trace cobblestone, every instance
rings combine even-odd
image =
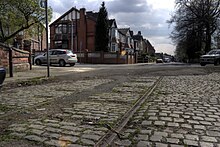
[[[182,147],[187,146],[216,147],[220,146],[220,82],[220,74],[215,73],[208,75],[178,76],[170,76],[164,77],[155,90],[146,101],[143,105],[129,122],[122,132],[126,138],[122,140],[115,140],[113,144],[121,146],[133,146]],[[155,82],[157,78],[147,77],[138,77],[138,78],[113,88],[111,92],[92,95],[85,101],[77,101],[70,107],[64,107],[61,112],[57,114],[53,114],[54,118],[58,117],[63,119],[50,119],[40,118],[28,120],[23,124],[13,124],[7,129],[14,135],[26,139],[54,146],[68,145],[71,146],[94,146],[97,141],[108,131],[106,124],[114,125],[130,108],[135,101]],[[90,89],[102,84],[112,81],[108,79],[88,80],[79,81],[77,86],[72,83],[61,83],[59,88],[52,85],[44,85],[32,94],[29,87],[22,92],[17,89],[6,91],[0,97],[1,104],[14,108],[21,109],[23,106],[27,108],[34,105],[52,100],[56,98],[67,96],[83,90]],[[43,93],[38,91],[43,89]],[[78,86],[79,88],[72,88]]]
[[[132,82],[122,84],[121,88],[118,86],[112,89],[112,92],[108,93],[100,93],[95,95],[91,95],[86,101],[78,101],[73,103],[72,107],[65,107],[58,113],[53,114],[53,118],[60,118],[58,119],[42,119],[40,118],[27,120],[27,123],[21,124],[14,124],[10,126],[8,130],[10,130],[12,135],[19,136],[25,139],[31,140],[39,142],[42,137],[41,142],[47,145],[58,146],[64,145],[77,146],[93,146],[108,130],[105,124],[113,125],[124,115],[143,93],[145,91],[157,80],[157,78],[147,77],[141,77],[142,81],[139,81],[139,79],[133,79]],[[92,88],[98,85],[111,81],[112,80],[93,80],[89,81],[85,80],[80,83],[78,90],[84,85],[84,89],[88,88]],[[63,96],[58,93],[60,92],[64,93],[64,88],[67,92],[67,96],[75,92],[80,92],[76,90],[71,91],[70,88],[74,89],[71,84],[63,83],[65,87],[59,89],[56,97],[52,96],[52,93],[50,98],[55,98]],[[148,136],[151,132],[151,130],[145,130],[137,137],[143,140],[147,140],[150,138]],[[131,145],[132,141],[128,140],[124,140],[119,142],[123,145]],[[125,134],[127,133],[128,135],[136,133],[136,129],[127,129]],[[142,119],[146,112],[144,111],[138,113],[138,117],[135,119]],[[58,88],[51,85],[46,85],[53,89],[57,90]],[[15,108],[16,106],[15,102],[14,104]],[[151,113],[157,113],[156,111]],[[95,81],[94,86],[93,82]],[[44,91],[45,93],[48,91]],[[48,95],[51,93],[47,93]],[[37,101],[33,101],[37,103]]]
[[[87,89],[92,89],[95,87],[105,83],[111,82],[113,80],[107,79],[95,79],[93,80],[85,80],[73,82],[63,82],[58,84],[50,83],[52,84],[30,86],[23,88],[17,88],[8,90],[1,92],[0,99],[0,101],[3,106],[7,106],[8,109],[15,109],[13,108],[19,109],[26,108],[37,105],[38,104],[50,101],[59,98],[70,95],[77,92],[80,92]]]
[[[134,146],[157,146],[182,147],[186,146],[205,147],[215,147],[220,146],[220,121],[219,117],[220,109],[220,85],[219,81],[220,74],[214,72],[214,74],[198,76],[183,76],[173,77],[175,76],[164,77],[162,81],[158,86],[156,90],[151,95],[146,102],[138,111],[145,111],[148,117],[145,119],[141,119],[137,120],[133,119],[128,123],[130,124],[134,123],[138,121],[140,125],[133,125],[133,129],[135,128],[141,131],[136,131],[137,140],[139,139]],[[148,140],[141,140],[142,136],[141,137],[142,130],[147,130],[151,130],[151,133],[148,133]],[[162,132],[167,134],[162,136]],[[132,138],[132,134],[130,134],[130,138]],[[133,116],[135,117],[138,112]]]

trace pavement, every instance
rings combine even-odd
[[[78,73],[90,71],[95,70],[105,69],[108,68],[116,67],[129,66],[126,64],[82,64],[78,63],[73,67],[68,67],[50,66],[49,69],[49,76],[52,77],[73,73]],[[9,73],[7,73],[4,83],[5,84],[18,81],[26,80],[34,78],[48,77],[48,70],[46,65],[44,66],[37,66],[33,65],[32,68],[32,70],[28,70],[20,72],[14,72],[12,77],[9,76]],[[140,63],[138,64],[129,64],[130,67],[131,66],[137,66],[150,65],[153,63]]]
[[[84,72],[92,70],[95,70],[91,66],[83,64],[84,65],[76,64],[76,66],[72,67],[66,67],[50,66],[48,71],[47,66],[37,66],[33,65],[32,68],[32,70],[28,70],[19,72],[14,72],[12,77],[9,76],[9,73],[7,73],[4,83],[5,84],[6,84],[18,81],[23,81],[28,80],[34,78],[39,78],[48,77],[48,73],[49,71],[49,77],[53,77],[61,75],[65,75],[66,74],[75,72],[77,73]]]
[[[128,66],[127,64],[82,64],[78,63],[73,67],[68,67],[50,66],[49,69],[49,76],[52,77],[56,76],[63,75],[75,72],[76,73],[87,72],[87,71],[104,69],[113,67],[115,68],[119,68],[123,66]],[[10,83],[18,81],[26,80],[34,78],[48,77],[48,70],[46,65],[44,66],[37,66],[33,65],[32,68],[32,70],[28,70],[20,72],[14,72],[12,77],[9,76],[9,73],[7,73],[6,78],[4,82],[4,84]],[[155,65],[155,63],[139,63],[137,64],[129,64],[129,66],[139,66],[151,65]],[[180,66],[187,64],[179,63],[173,63],[169,65],[173,65]],[[164,65],[162,64],[158,64],[158,66]]]

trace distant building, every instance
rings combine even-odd
[[[130,53],[134,53],[134,41],[132,37],[132,33],[130,29],[131,28],[120,28],[119,30],[118,28],[119,36],[120,39],[119,40],[120,51],[124,51],[125,50]]]
[[[149,55],[155,55],[155,50],[153,46],[151,44],[149,40],[145,39],[144,40],[144,45],[143,43],[144,48],[144,52],[148,54]]]
[[[119,44],[120,40],[117,26],[116,21],[115,19],[110,19],[109,22],[109,46],[110,50],[108,51],[113,52],[115,52],[120,50],[120,46]]]
[[[134,47],[136,51],[140,54],[143,53],[144,49],[143,43],[144,39],[141,33],[141,31],[137,31],[139,32],[135,35],[133,35],[134,43]]]

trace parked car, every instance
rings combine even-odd
[[[67,64],[71,65],[69,66],[74,66],[76,62],[77,63],[78,62],[77,55],[72,52],[71,50],[65,49],[51,49],[50,48],[49,53],[50,64],[58,64],[63,67]],[[47,64],[47,53],[42,54],[44,55],[40,55],[36,57],[35,57],[34,61],[36,65]]]
[[[164,58],[164,62],[168,63],[172,61],[171,60],[170,58]]]
[[[220,63],[220,49],[216,49],[209,51],[206,55],[202,55],[200,58],[200,64],[201,66],[205,66],[206,64],[210,64],[219,65]]]
[[[156,59],[156,63],[163,63],[163,59]]]
[[[6,76],[6,72],[5,68],[1,67],[0,68],[0,88],[1,88]]]

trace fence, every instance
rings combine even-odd
[[[14,48],[1,43],[0,46],[0,66],[2,66],[6,68],[6,70],[10,72],[10,76],[12,71],[12,70],[17,71],[23,71],[29,69],[30,65],[29,64],[29,52]]]
[[[81,52],[74,52],[76,53],[78,58],[78,62],[83,63],[100,64],[134,64],[136,61],[135,57],[136,58],[135,54],[129,54],[121,55],[121,54],[117,52],[115,53],[99,52],[85,52],[79,53]]]

